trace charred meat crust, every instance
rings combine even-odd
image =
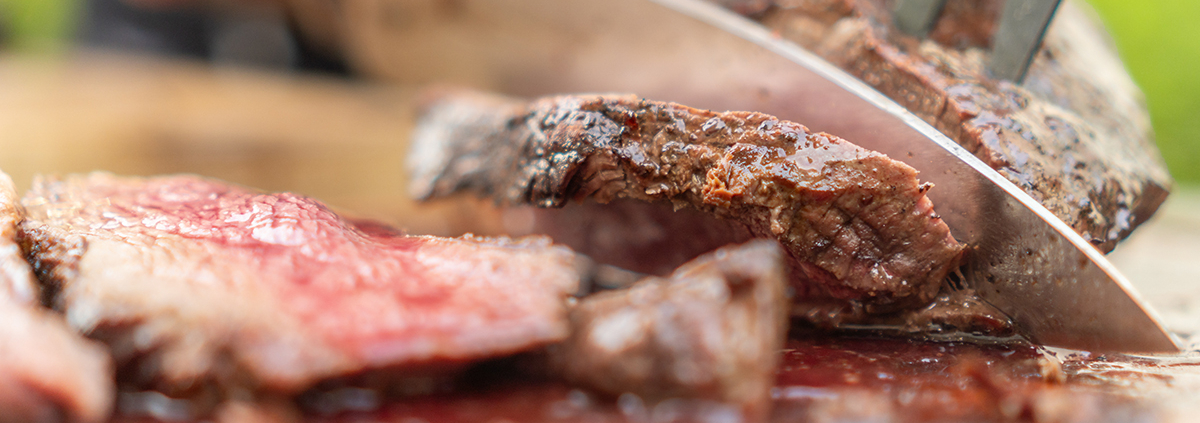
[[[963,250],[934,211],[915,170],[880,153],[868,151],[827,133],[812,133],[802,125],[754,112],[714,112],[620,95],[590,95],[551,97],[523,103],[475,94],[453,93],[431,102],[418,128],[409,164],[414,170],[412,193],[426,199],[465,191],[491,197],[504,204],[561,207],[569,201],[630,199],[652,202],[677,209],[688,207],[742,223],[753,235],[778,239],[791,257],[798,299],[831,298],[861,302],[869,312],[883,312],[928,303],[936,293],[945,274],[956,266]]]
[[[22,215],[11,180],[0,171],[0,422],[64,421],[69,422],[100,422],[109,417],[113,399],[112,362],[100,346],[89,342],[69,328],[60,316],[42,308],[39,303],[39,290],[31,270],[15,240]]]
[[[756,19],[785,38],[807,48],[874,87],[942,131],[1032,196],[1105,253],[1154,213],[1166,197],[1172,181],[1157,150],[1142,95],[1124,69],[1102,29],[1071,1],[1061,7],[1022,84],[993,79],[984,68],[987,51],[1003,0],[949,0],[926,41],[905,35],[892,26],[889,0],[710,0]]]

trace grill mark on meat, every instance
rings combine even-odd
[[[16,194],[8,176],[0,171],[0,422],[64,421],[77,422],[100,422],[109,417],[113,395],[111,362],[99,346],[91,344],[69,329],[61,317],[41,308],[38,303],[39,295],[31,270],[15,240],[16,226],[22,217]]]
[[[1143,97],[1125,71],[1102,29],[1069,1],[1061,7],[1021,86],[988,77],[983,64],[1002,1],[949,0],[926,41],[902,34],[892,26],[892,9],[886,1],[817,0],[801,2],[770,0],[708,0],[744,14],[856,76],[926,120],[1024,190],[1105,253],[1154,213],[1165,199],[1172,182],[1155,145]]]
[[[626,289],[599,293],[585,298],[571,311],[572,336],[551,351],[552,359],[568,381],[614,396],[630,393],[650,402],[678,398],[712,400],[735,405],[748,416],[767,417],[778,359],[786,334],[785,270],[782,251],[774,241],[758,240],[739,246],[730,246],[702,256],[682,266],[667,278],[649,277]]]
[[[549,97],[526,103],[474,94],[456,93],[432,102],[418,127],[410,160],[414,175],[411,192],[425,199],[469,191],[511,205],[562,207],[569,201],[592,200],[603,204],[616,199],[638,200],[679,209],[691,208],[744,225],[752,235],[779,239],[803,274],[795,287],[800,294],[863,302],[871,312],[883,312],[930,302],[944,276],[958,263],[962,248],[934,212],[913,168],[828,134],[810,132],[801,125],[754,112],[711,112],[674,104],[613,95]],[[609,263],[652,274],[656,269],[637,268],[624,263]],[[863,224],[885,231],[854,230]],[[619,179],[602,176],[619,172]]]
[[[123,178],[103,173],[39,179],[24,200],[30,218],[21,226],[43,278],[62,287],[54,303],[65,311],[71,324],[104,339],[142,389],[157,389],[171,396],[205,384],[293,394],[323,379],[373,369],[389,369],[402,375],[409,370],[454,368],[459,363],[520,351],[559,341],[567,336],[566,301],[578,284],[572,253],[540,236],[521,239],[465,237],[452,239],[405,235],[381,225],[344,220],[312,199],[292,194],[268,194],[200,177]]]

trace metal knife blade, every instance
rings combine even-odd
[[[461,0],[442,8],[435,2],[395,2],[395,21],[370,33],[374,48],[355,52],[370,72],[408,83],[449,82],[525,96],[570,92],[619,92],[717,110],[754,110],[801,123],[815,130],[826,131],[908,163],[921,172],[920,178],[937,186],[928,194],[957,239],[975,248],[966,280],[987,301],[1009,315],[1027,337],[1038,343],[1092,351],[1175,352],[1180,349],[1121,273],[1072,229],[1005,178],[924,121],[859,80],[796,45],[779,39],[756,23],[711,4],[696,0]]]
[[[1040,48],[1044,36],[1061,0],[1009,0],[1004,2],[1004,8],[998,23],[998,27],[993,35],[993,46],[987,62],[987,69],[994,77],[1021,83],[1035,55]],[[945,0],[898,0],[894,8],[894,20],[898,29],[910,35],[923,38],[931,31],[945,4]]]

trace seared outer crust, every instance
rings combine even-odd
[[[870,313],[929,303],[945,275],[957,265],[963,249],[934,211],[915,170],[878,152],[868,151],[827,133],[811,133],[802,125],[754,112],[715,112],[628,96],[592,95],[549,97],[527,103],[474,94],[454,93],[433,102],[420,122],[409,162],[414,174],[411,193],[428,199],[463,191],[494,198],[504,204],[562,208],[568,201],[630,199],[657,203],[674,209],[689,207],[743,224],[753,235],[779,239],[791,257],[798,299],[831,298],[862,303]]]
[[[64,421],[81,422],[99,422],[109,418],[114,398],[111,360],[100,346],[89,342],[69,328],[61,317],[39,306],[38,291],[30,267],[14,239],[17,225],[22,216],[11,181],[7,175],[0,171],[0,422]]]
[[[1129,78],[1102,29],[1072,2],[1063,3],[1023,84],[992,79],[983,68],[1003,0],[949,0],[927,40],[923,41],[899,32],[891,24],[891,2],[882,0],[712,0],[753,17],[785,38],[809,49],[881,91],[971,151],[1057,215],[1102,251],[1109,252],[1164,201],[1172,182],[1156,147],[1142,94]]]

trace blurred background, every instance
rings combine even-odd
[[[0,48],[21,53],[60,54],[75,44],[110,46],[119,45],[126,49],[277,69],[299,69],[344,76],[344,66],[324,53],[330,50],[329,40],[296,39],[271,6],[272,0],[226,1],[238,5],[238,13],[219,18],[177,7],[184,0],[0,0]],[[1133,2],[1118,0],[1088,0],[1105,21],[1132,75],[1145,92],[1161,151],[1176,180],[1183,185],[1200,185],[1200,96],[1200,45],[1200,2],[1192,0],[1149,0]],[[308,5],[300,9],[320,12],[319,1],[293,0],[273,0]],[[215,1],[207,7],[221,8],[222,1]],[[256,13],[247,3],[261,5]],[[248,39],[257,41],[252,43],[240,42]]]

